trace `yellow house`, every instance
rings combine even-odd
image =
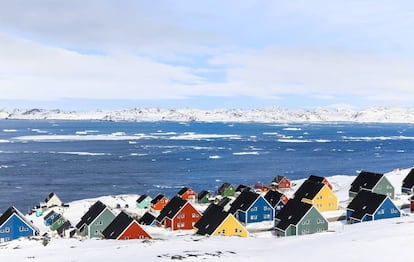
[[[306,180],[299,188],[294,194],[294,198],[306,203],[314,205],[318,211],[330,211],[338,209],[338,198],[330,188],[330,187],[323,183],[314,182]]]
[[[223,211],[223,208],[215,204],[211,204],[206,210],[203,215],[201,219],[194,225],[194,229],[195,233],[200,235],[215,236],[231,236],[248,237],[249,234],[245,227],[231,214]]]

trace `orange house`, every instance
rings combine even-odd
[[[156,219],[158,226],[163,226],[167,228],[171,228],[171,230],[192,230],[194,225],[202,216],[202,215],[190,202],[186,200],[176,196],[167,204]]]
[[[155,198],[151,200],[150,205],[151,209],[154,211],[159,211],[161,210],[168,204],[169,200],[167,197],[161,194],[158,194]]]
[[[197,193],[190,188],[186,187],[184,187],[176,194],[183,199],[187,200],[193,203],[195,203],[197,199],[198,195]]]
[[[291,181],[284,176],[277,175],[272,181],[272,186],[275,187],[277,188],[275,189],[287,189],[291,188]]]
[[[134,239],[151,239],[152,237],[139,225],[137,221],[122,211],[108,226],[102,233],[103,237],[107,239],[125,240]]]

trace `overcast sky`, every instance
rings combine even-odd
[[[414,97],[414,1],[350,0],[276,0],[176,1],[80,0],[60,1],[54,0],[20,1],[0,1],[0,107],[25,108],[38,107],[82,110],[99,108],[106,109],[133,107],[191,107],[204,109],[221,108],[257,108],[275,105],[294,108],[312,108],[320,106],[350,105],[359,108],[374,106],[413,106]]]

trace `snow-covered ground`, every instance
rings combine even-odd
[[[330,223],[328,232],[320,233],[311,235],[280,238],[275,237],[271,231],[256,231],[251,227],[252,232],[248,238],[230,237],[205,237],[192,235],[190,231],[173,232],[160,228],[145,227],[155,238],[151,240],[133,240],[125,241],[103,240],[73,239],[54,237],[45,247],[40,240],[20,239],[6,243],[0,244],[0,261],[124,261],[132,258],[147,261],[157,261],[177,259],[188,261],[212,260],[217,261],[266,261],[270,260],[293,261],[389,261],[389,259],[411,261],[412,257],[412,244],[414,240],[414,217],[405,209],[405,215],[401,218],[347,225],[340,221]],[[74,224],[78,222],[83,213],[98,199],[114,209],[118,203],[123,207],[129,204],[128,212],[142,214],[143,210],[135,209],[135,202],[139,195],[120,195],[118,196],[108,196],[71,202],[70,207],[64,210],[64,216]],[[345,207],[348,199],[347,191],[354,177],[346,176],[334,176],[327,179],[331,182],[340,201],[340,206]],[[398,169],[385,174],[396,188],[396,192],[400,192],[401,182],[410,169]],[[28,216],[43,232],[48,229],[43,225],[43,218],[38,218],[34,215]],[[400,205],[408,204],[408,196],[397,194],[396,202]],[[343,214],[344,209],[333,212],[326,212],[324,216],[333,217]],[[304,181],[294,181],[296,188]],[[286,193],[291,196],[294,189]]]
[[[214,110],[180,109],[140,108],[136,108],[108,111],[110,110],[100,110],[84,112],[54,110],[32,109],[0,109],[0,119],[32,119],[77,120],[129,121],[181,121],[185,122],[192,121],[219,122],[367,122],[390,123],[414,123],[414,108],[372,108],[358,111],[348,107],[328,108],[317,108],[312,110],[302,109],[289,109],[278,107],[246,110],[242,109],[220,109]]]

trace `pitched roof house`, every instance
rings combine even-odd
[[[90,238],[102,238],[102,231],[112,222],[116,215],[104,204],[100,201],[96,201],[82,217],[80,221],[76,226],[81,235],[87,236]]]
[[[195,223],[194,228],[196,234],[200,235],[215,236],[219,235],[224,236],[235,236],[246,237],[248,236],[248,232],[238,220],[230,213],[223,211],[223,208],[215,204],[211,204],[205,211],[202,218]]]
[[[287,203],[282,209],[275,217],[275,234],[278,236],[285,236],[300,235],[309,234],[326,231],[328,230],[328,222],[314,206],[310,204],[294,199],[290,199]]]
[[[210,198],[212,198],[212,195],[209,191],[203,190],[198,194],[197,200],[198,198],[198,203],[201,204],[205,204],[210,203]]]
[[[240,193],[244,191],[250,191],[251,189],[251,187],[241,184],[235,189],[235,192],[239,192]]]
[[[63,202],[60,199],[56,194],[52,192],[46,197],[43,203],[40,203],[40,206],[48,208],[56,206],[62,206]]]
[[[134,239],[150,239],[152,238],[141,226],[135,219],[125,213],[125,212],[121,211],[117,216],[105,229],[102,233],[103,237],[107,239],[125,240]]]
[[[10,241],[22,237],[38,235],[39,231],[31,222],[26,219],[24,215],[13,206],[10,206],[0,217],[0,242]]]
[[[291,187],[291,183],[289,179],[287,177],[278,175],[272,181],[272,188],[277,189],[289,189]]]
[[[410,202],[410,211],[413,212],[414,212],[414,194],[412,197],[411,195]]]
[[[274,208],[275,214],[277,214],[284,206],[288,201],[289,200],[285,195],[278,191],[274,190],[269,190],[265,195],[264,197],[270,205]]]
[[[294,198],[300,201],[308,203],[313,205],[320,211],[330,211],[338,209],[338,198],[333,192],[327,185],[323,183],[313,182],[306,180],[297,190],[294,195]]]
[[[162,194],[158,194],[156,197],[151,200],[151,204],[150,206],[152,211],[158,211],[162,210],[169,201],[169,199],[165,196]]]
[[[151,197],[145,194],[141,195],[136,201],[136,207],[139,208],[143,209],[148,208],[150,207],[152,199]]]
[[[314,175],[310,175],[307,179],[308,181],[320,183],[326,184],[332,191],[333,186],[332,188],[332,186],[327,179],[327,178],[319,176]]]
[[[349,191],[349,197],[352,198],[356,196],[360,190],[364,189],[375,193],[387,195],[392,199],[394,199],[394,188],[384,174],[375,173],[366,171],[361,171],[359,174],[351,184],[351,187]]]
[[[401,217],[401,212],[388,196],[381,194],[374,193],[370,191],[365,190],[361,190],[353,199],[349,204],[347,208],[346,218],[349,223],[354,223],[397,217]]]
[[[197,196],[198,194],[190,188],[186,187],[184,187],[177,193],[177,197],[178,196],[193,203],[195,203],[197,199]]]
[[[155,226],[156,226],[156,217],[150,213],[148,212],[146,212],[140,219],[139,217],[138,223],[142,225]]]
[[[46,226],[50,226],[51,223],[54,218],[60,214],[56,212],[52,210],[53,211],[51,211],[45,216],[44,217],[44,223]]]
[[[171,228],[173,230],[188,230],[193,229],[193,225],[203,216],[190,202],[186,200],[176,196],[164,207],[160,214],[156,219],[158,225],[163,226],[167,228]]]
[[[414,167],[413,170],[412,168],[408,174],[407,174],[402,183],[402,193],[409,194],[413,194],[414,192]]]
[[[232,202],[229,211],[231,213],[241,222],[245,224],[266,221],[273,221],[274,217],[274,209],[268,201],[264,197],[259,194],[249,191],[242,191],[240,195]]]
[[[56,230],[64,224],[66,220],[60,213],[59,215],[54,218],[51,222],[50,227],[49,227],[51,231],[55,231]]]
[[[223,196],[234,196],[235,192],[235,190],[234,186],[229,183],[225,182],[227,183],[223,183],[219,188],[217,194]]]

